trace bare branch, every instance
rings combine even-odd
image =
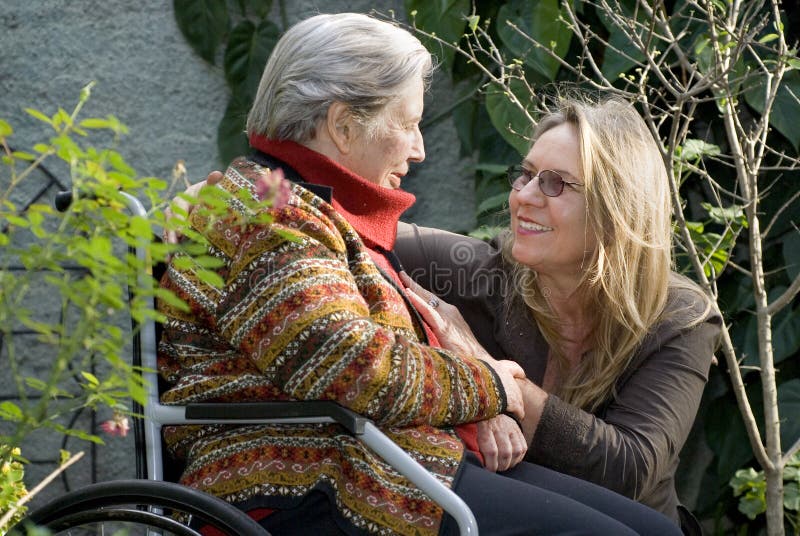
[[[730,338],[730,328],[726,325],[722,332],[722,348],[728,368],[738,406],[744,422],[750,444],[757,461],[765,469],[771,469],[775,466],[768,456],[762,441],[755,418],[746,395],[746,391],[733,344]]]
[[[766,312],[770,315],[774,315],[787,305],[791,303],[794,298],[800,291],[800,276],[799,274],[792,282],[788,289],[785,291],[767,307]]]

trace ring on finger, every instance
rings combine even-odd
[[[435,309],[436,308],[440,305],[440,302],[436,296],[434,296],[429,299],[428,303],[431,307]]]

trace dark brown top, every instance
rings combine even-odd
[[[664,319],[654,326],[616,385],[616,395],[594,413],[584,411],[565,402],[553,395],[549,396],[526,460],[599,484],[643,503],[678,521],[678,503],[674,480],[680,452],[694,421],[720,332],[721,317],[710,311],[702,322],[686,328],[707,309],[699,291],[671,286]],[[400,223],[395,250],[409,275],[424,286],[458,307],[481,344],[497,359],[512,359],[522,365],[529,379],[541,386],[546,365],[548,346],[525,305],[520,302],[509,306],[504,299],[509,290],[508,271],[496,242],[488,243],[448,232]]]

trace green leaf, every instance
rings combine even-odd
[[[711,144],[699,139],[687,139],[680,151],[680,160],[685,162],[688,161],[695,161],[707,155],[714,156],[719,155],[721,151],[718,145]]]
[[[125,161],[121,154],[116,151],[109,151],[106,153],[106,157],[109,163],[116,170],[128,177],[135,177],[135,172]]]
[[[715,223],[723,225],[729,225],[736,229],[740,227],[748,228],[744,207],[735,204],[728,207],[721,207],[704,202],[700,204],[708,213],[711,220]]]
[[[779,412],[781,419],[781,443],[788,446],[794,443],[800,436],[800,421],[797,417],[800,413],[800,378],[796,378],[783,383],[778,386],[778,400]]]
[[[186,39],[198,55],[209,63],[214,64],[216,51],[222,39],[228,32],[230,28],[230,19],[225,0],[172,0],[177,24]]]
[[[796,150],[800,149],[800,123],[797,119],[800,115],[800,71],[792,70],[785,73],[780,88],[777,93],[770,117],[770,124],[788,140]],[[756,82],[745,94],[745,99],[748,105],[760,113],[764,112],[765,84]]]
[[[89,372],[85,371],[81,371],[81,375],[91,384],[96,386],[100,383],[96,376]]]
[[[190,310],[189,306],[180,298],[171,291],[164,288],[158,287],[154,289],[154,295],[160,300],[172,307],[184,312],[189,312]]]
[[[740,495],[749,489],[754,488],[756,489],[765,483],[765,478],[764,473],[760,471],[758,473],[753,467],[748,467],[748,468],[737,470],[734,476],[730,481],[729,484],[733,489],[734,496],[738,496]]]
[[[225,261],[217,257],[205,255],[194,257],[194,260],[198,266],[209,269],[218,268],[224,265]]]
[[[209,285],[214,287],[219,288],[223,287],[225,282],[217,273],[209,270],[200,269],[196,271],[196,275],[200,280]]]
[[[761,495],[753,493],[749,493],[741,497],[738,506],[739,511],[747,516],[750,520],[754,520],[758,515],[766,511],[766,499]]]
[[[776,314],[772,319],[772,338],[773,362],[777,364],[794,355],[800,347],[800,309],[793,310],[787,307]],[[747,330],[744,340],[744,345],[742,349],[746,355],[743,364],[747,366],[759,366],[757,328],[757,320],[754,314],[747,323]],[[777,286],[770,289],[768,299],[771,303],[786,290],[786,286]]]
[[[103,129],[110,128],[110,124],[107,119],[93,118],[88,118],[81,121],[79,125],[84,128],[95,129]]]
[[[506,173],[508,166],[501,164],[483,163],[479,163],[472,167],[475,171],[483,171],[489,174],[494,175],[502,175]]]
[[[477,29],[478,25],[480,21],[480,16],[476,15],[472,15],[472,16],[467,17],[467,23],[469,28],[471,32],[475,32]]]
[[[96,435],[88,433],[82,430],[76,429],[64,429],[61,430],[63,434],[74,437],[97,444],[101,445],[105,445],[103,439]]]
[[[266,62],[280,35],[280,30],[275,24],[268,20],[264,20],[257,26],[248,20],[244,20],[234,28],[229,37],[224,57],[224,65],[226,80],[233,89],[243,85],[245,93],[251,101],[257,89]]]
[[[249,0],[248,4],[255,12],[260,18],[264,18],[268,16],[272,8],[272,0]]]
[[[784,485],[784,508],[788,510],[792,510],[796,511],[800,510],[800,487],[797,482],[789,482]]]
[[[558,58],[565,58],[573,34],[560,18],[559,0],[510,0],[497,11],[497,31],[503,42],[517,58],[550,80],[555,80],[561,63],[545,49],[551,49]],[[544,48],[539,47],[510,26],[508,22],[513,23],[521,31]]]
[[[507,227],[503,226],[489,226],[483,225],[478,228],[470,232],[469,235],[470,236],[481,240],[488,241],[503,232]]]
[[[36,159],[36,156],[30,153],[21,151],[14,151],[12,154],[13,157],[22,160],[28,161],[32,161]]]
[[[0,120],[0,137],[5,137],[9,136],[13,134],[13,129],[10,124],[5,121],[1,119]]]
[[[782,241],[783,243],[782,247],[786,273],[790,281],[792,281],[800,275],[800,233],[794,232],[794,231],[787,234]]]
[[[772,324],[772,330],[773,358],[775,365],[794,355],[800,348],[800,310],[791,310],[787,308],[778,313],[773,319]]]
[[[41,112],[32,108],[25,108],[25,110],[28,114],[37,119],[53,127],[53,120]]]
[[[22,217],[14,215],[4,215],[7,222],[13,225],[26,228],[30,225],[28,220]]]
[[[14,403],[10,401],[3,401],[0,405],[0,415],[4,420],[8,420],[14,422],[19,422],[23,420],[24,416],[22,411],[19,406]]]
[[[47,384],[39,378],[30,377],[26,377],[25,382],[27,386],[35,390],[42,392],[47,388]]]
[[[57,112],[53,118],[53,125],[57,128],[63,126],[70,126],[72,123],[71,117],[69,115],[63,108],[59,108]]]
[[[744,423],[738,410],[734,397],[730,395],[717,398],[710,403],[703,422],[707,443],[716,456],[716,475],[723,482],[728,482],[738,469],[747,464],[753,457]],[[756,403],[753,411],[760,415],[760,406],[756,400],[757,396],[752,394],[753,389],[748,389],[748,398]]]
[[[623,29],[616,25],[603,11],[599,10],[600,19],[609,32],[608,45],[603,52],[602,74],[609,80],[613,81],[639,63],[643,63],[646,59],[646,54],[641,48],[631,41],[629,36],[630,28]],[[638,24],[636,32],[639,37],[643,38],[648,21],[643,14],[642,10],[638,10]],[[634,15],[633,10],[628,3],[622,1],[621,6],[626,20],[633,20]],[[660,44],[655,39],[652,44]]]
[[[690,232],[699,234],[703,234],[705,226],[702,222],[686,221],[686,225]]]
[[[477,211],[478,213],[491,212],[496,212],[502,210],[508,202],[509,195],[507,191],[502,193],[496,194],[482,201],[479,205]]]
[[[758,40],[759,43],[764,44],[768,43],[776,39],[778,39],[778,34],[768,34],[764,36],[759,39]]]
[[[221,161],[228,162],[239,156],[249,153],[249,145],[245,131],[246,120],[251,104],[251,99],[242,91],[235,91],[228,103],[223,117],[218,126],[217,133],[218,150]]]
[[[448,43],[452,43],[460,41],[464,33],[467,23],[466,18],[470,11],[470,0],[405,0],[406,12],[412,15],[415,26],[438,37]],[[447,70],[451,69],[455,52],[451,48],[443,46],[432,39],[419,35],[420,39],[430,52],[439,58]]]
[[[149,241],[152,235],[152,230],[150,222],[146,217],[134,216],[130,219],[128,231],[135,237],[147,239]]]
[[[500,88],[491,84],[486,91],[486,108],[493,126],[503,138],[507,142],[516,149],[519,155],[523,155],[527,153],[530,143],[528,139],[532,126],[521,112],[519,108],[512,103],[508,95]],[[525,106],[529,103],[532,95],[525,95],[526,89],[512,83],[512,88],[518,87],[520,100]]]

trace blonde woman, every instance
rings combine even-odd
[[[604,486],[657,509],[691,532],[696,523],[678,501],[674,480],[679,454],[694,421],[722,322],[698,287],[672,271],[670,203],[667,174],[656,143],[632,105],[614,99],[593,103],[585,99],[568,99],[538,122],[532,147],[520,165],[509,170],[511,229],[490,244],[437,230],[402,224],[395,249],[409,275],[432,293],[407,280],[417,294],[413,299],[444,347],[477,354],[481,346],[495,358],[517,360],[530,380],[522,386],[527,408],[521,426],[528,449],[517,447],[520,429],[512,419],[503,415],[479,424],[479,443],[490,468],[508,473],[522,470],[516,464],[521,458]]]
[[[360,14],[316,15],[296,24],[280,38],[265,68],[247,125],[252,155],[232,161],[217,188],[253,190],[272,169],[287,179],[288,199],[283,205],[260,209],[269,220],[220,220],[210,226],[194,213],[188,221],[209,240],[208,253],[219,259],[222,288],[211,287],[176,257],[161,282],[190,304],[187,311],[160,304],[167,318],[159,348],[159,368],[168,386],[161,400],[176,405],[199,401],[332,400],[367,416],[469,505],[483,533],[497,535],[560,534],[666,535],[679,532],[664,516],[615,493],[570,477],[568,489],[592,487],[585,502],[540,486],[537,478],[512,477],[485,470],[472,448],[471,423],[507,412],[524,418],[520,365],[512,361],[447,351],[437,345],[434,335],[405,298],[392,252],[399,215],[414,202],[414,196],[399,188],[410,166],[426,158],[419,125],[423,112],[423,93],[434,62],[422,44],[404,29]],[[180,482],[222,497],[258,518],[271,534],[454,534],[457,528],[437,504],[335,425],[291,425],[166,427],[163,438],[177,461],[184,463]],[[241,214],[241,204],[231,201],[228,210]]]

